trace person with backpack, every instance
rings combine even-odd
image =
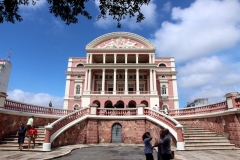
[[[17,136],[18,136],[19,150],[22,150],[25,137],[26,132],[27,130],[23,123],[22,124],[21,122],[20,127],[17,132],[16,135]]]

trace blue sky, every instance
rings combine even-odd
[[[152,41],[157,46],[156,56],[165,57],[175,57],[177,67],[178,75],[177,74],[180,107],[184,107],[187,103],[197,98],[209,98],[209,102],[214,102],[224,100],[224,95],[229,92],[240,90],[240,72],[239,68],[240,64],[240,15],[240,0],[186,0],[182,1],[176,0],[169,1],[161,0],[154,0],[147,6],[142,6],[142,11],[146,18],[142,23],[135,23],[135,18],[122,20],[122,29],[116,27],[117,23],[109,17],[105,20],[95,21],[99,11],[97,8],[98,2],[89,0],[87,8],[94,19],[89,20],[80,15],[78,24],[67,25],[59,18],[49,13],[48,6],[45,0],[38,0],[36,6],[20,7],[20,13],[24,20],[21,22],[0,24],[0,59],[7,58],[6,54],[12,47],[12,53],[11,57],[12,69],[8,89],[8,98],[29,103],[47,106],[51,99],[54,107],[62,108],[65,84],[68,57],[86,57],[85,46],[94,39],[106,33],[119,31],[132,32],[140,35]]]

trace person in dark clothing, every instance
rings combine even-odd
[[[22,124],[21,122],[20,127],[17,132],[16,135],[17,136],[18,136],[19,150],[22,150],[23,147],[22,146],[24,142],[25,136],[27,130],[23,123]]]
[[[171,138],[169,132],[169,130],[167,129],[163,129],[161,133],[160,131],[160,138],[161,138],[157,144],[152,147],[160,146],[159,145],[162,147],[159,147],[161,151],[161,156],[162,160],[170,160],[171,158],[172,151],[171,148]],[[160,159],[160,154],[159,157]]]

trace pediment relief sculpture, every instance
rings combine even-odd
[[[141,47],[138,47],[137,44],[138,43],[133,42],[132,43],[130,39],[125,39],[121,37],[117,38],[119,39],[111,39],[111,41],[107,43],[106,42],[102,43],[105,44],[101,47],[101,46],[96,47],[98,48],[103,48],[101,49],[109,48],[144,48],[143,44]]]

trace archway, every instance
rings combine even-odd
[[[119,100],[115,105],[116,108],[124,108],[124,102],[121,100]]]
[[[136,108],[136,102],[132,100],[128,103],[128,108]]]
[[[93,104],[97,104],[97,108],[100,108],[101,106],[100,102],[97,100],[96,99],[93,103]]]
[[[104,108],[113,108],[113,105],[111,101],[109,100],[105,102]]]
[[[140,104],[145,104],[147,108],[148,106],[148,102],[145,100],[144,100],[140,102],[142,103]]]
[[[122,143],[122,126],[118,123],[116,123],[112,125],[112,143]]]

